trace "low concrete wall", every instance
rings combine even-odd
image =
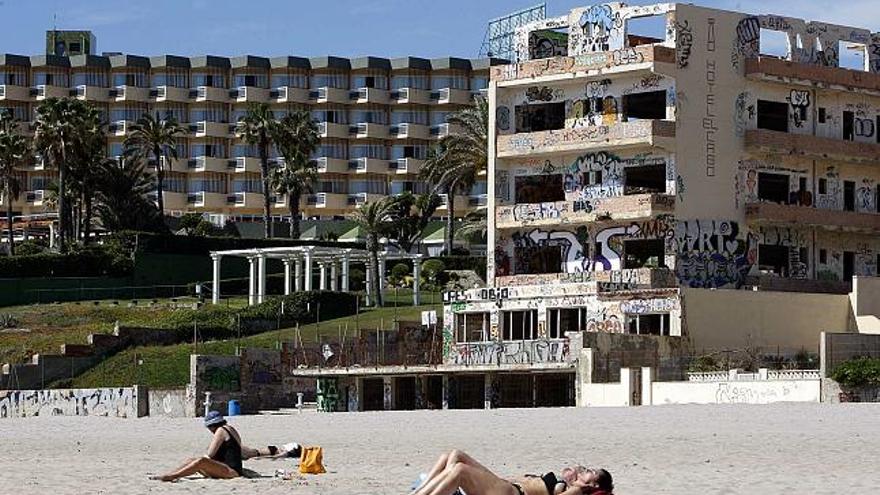
[[[822,402],[835,404],[836,403],[859,402],[880,402],[880,386],[872,386],[852,388],[844,388],[836,381],[829,379],[822,379]]]
[[[621,381],[616,383],[581,383],[577,401],[577,407],[624,407],[632,405],[633,395],[633,386],[632,373],[637,372],[628,368],[621,368],[620,373]]]
[[[30,390],[0,392],[0,418],[65,415],[82,416],[139,417],[147,415],[148,409],[147,391],[143,388],[135,386],[123,388]]]
[[[656,382],[651,385],[652,404],[766,404],[778,402],[820,402],[821,390],[820,380],[782,380],[778,381],[704,382]]]
[[[152,389],[148,390],[149,412],[149,416],[186,417],[191,417],[195,415],[195,397],[188,392],[188,389]]]

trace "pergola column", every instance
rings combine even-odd
[[[312,255],[310,251],[306,251],[304,256],[305,266],[305,278],[304,285],[305,291],[311,291],[313,288],[313,270]]]
[[[338,274],[338,264],[335,260],[330,262],[330,280],[329,289],[334,292],[337,290]]]
[[[291,265],[292,260],[286,258],[283,260],[284,270],[284,295],[286,296],[291,294],[292,290]]]
[[[326,262],[322,262],[318,264],[320,269],[319,274],[319,289],[323,291],[323,290],[327,290],[327,266]]]
[[[420,306],[420,276],[421,268],[420,263],[420,258],[416,258],[412,259],[413,265],[413,302],[414,306]]]
[[[365,302],[366,306],[370,306],[373,287],[372,280],[373,276],[369,261],[366,264],[365,276],[366,275],[365,281],[366,283],[366,291]]]
[[[257,282],[257,267],[256,258],[252,256],[248,256],[249,268],[248,298],[248,304],[252,306],[256,304]]]
[[[221,268],[221,263],[222,255],[216,254],[212,254],[211,256],[213,263],[212,290],[212,304],[219,304],[220,300],[220,290]]]
[[[379,260],[379,288],[380,292],[385,290],[386,266],[386,260],[384,256],[380,256],[378,262]]]
[[[263,254],[258,255],[258,277],[257,304],[261,304],[265,301],[266,289],[266,269],[267,259],[264,253]]]
[[[294,261],[294,288],[297,293],[303,290],[302,271],[302,259],[296,258]]]
[[[341,290],[344,292],[349,292],[350,288],[350,281],[349,276],[350,272],[349,267],[349,257],[346,252],[342,260],[342,271]]]

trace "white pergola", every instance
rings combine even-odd
[[[314,268],[316,264],[319,271],[319,289],[346,292],[350,292],[350,262],[363,262],[369,265],[369,251],[363,249],[310,246],[259,248],[234,250],[214,251],[210,253],[213,263],[212,304],[219,304],[220,298],[221,260],[225,257],[233,257],[246,258],[249,263],[249,282],[248,299],[249,305],[261,304],[266,299],[266,259],[281,259],[284,265],[284,295],[289,295],[294,292],[313,290]],[[380,252],[378,256],[380,278],[379,282],[380,290],[384,290],[387,260],[413,260],[413,305],[420,305],[420,254]],[[372,297],[371,270],[366,269],[367,305]]]

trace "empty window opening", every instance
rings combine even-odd
[[[853,252],[845,251],[843,254],[843,281],[851,281],[855,273],[854,270],[855,253]]]
[[[773,274],[784,277],[789,276],[789,259],[790,251],[787,246],[760,244],[758,253],[759,263],[759,269],[762,273]]]
[[[851,111],[843,111],[843,139],[846,140],[853,141],[855,136],[854,113]]]
[[[516,132],[536,132],[550,130],[560,129],[564,128],[565,122],[565,102],[559,102],[557,103],[552,103],[525,105],[520,105],[515,107],[516,125]]]
[[[825,249],[820,249],[819,252],[819,263],[822,264],[827,264],[827,250]]]
[[[574,393],[575,387],[574,383],[575,373],[557,374],[549,374],[541,373],[534,375],[535,385],[535,407],[570,407],[575,405],[575,400]]]
[[[625,173],[625,189],[624,194],[664,193],[666,186],[666,168],[665,164],[652,165],[626,168]]]
[[[558,174],[550,175],[519,176],[515,177],[515,201],[520,204],[525,203],[537,203],[563,201],[566,200],[563,185],[562,175]]]
[[[568,40],[568,29],[545,29],[533,31],[529,33],[529,59],[536,59],[549,58],[559,56],[567,56]]]
[[[783,204],[787,204],[789,199],[789,182],[790,178],[789,175],[759,172],[758,177],[758,198],[761,200]]]
[[[523,311],[511,311],[503,312],[503,340],[533,340],[537,338],[538,316],[537,310],[527,310]]]
[[[827,120],[827,112],[826,108],[822,107],[821,106],[818,110],[818,123],[824,124]]]
[[[658,268],[665,267],[665,251],[663,239],[651,239],[649,240],[628,240],[624,242],[624,269],[645,268]]]
[[[844,181],[844,211],[855,211],[855,185],[856,185],[854,181]]]
[[[763,129],[782,132],[788,132],[789,118],[789,107],[788,103],[784,103],[762,100],[758,100],[758,128]]]
[[[867,46],[863,44],[840,40],[838,43],[839,65],[840,68],[862,71],[866,71],[865,56],[867,52]]]
[[[827,194],[827,179],[821,177],[818,181],[818,194]]]
[[[583,328],[583,308],[550,308],[548,311],[548,328],[547,330],[548,338],[555,339],[564,337],[566,332],[576,332]]]
[[[627,327],[628,333],[639,335],[651,335],[666,336],[670,335],[670,316],[667,312],[663,314],[654,314],[626,315]]]
[[[483,409],[485,396],[485,380],[484,375],[453,375],[448,379],[449,387],[449,409]]]
[[[363,396],[363,411],[377,411],[384,410],[384,383],[382,378],[364,378],[362,382]]]
[[[663,120],[666,118],[666,103],[667,99],[665,90],[657,91],[638,93],[623,96],[624,120],[644,119]]]
[[[489,317],[488,313],[459,313],[455,315],[455,342],[480,342],[489,340]]]
[[[425,400],[427,408],[433,410],[442,408],[443,402],[443,376],[432,375],[426,377],[425,380],[426,389]]]
[[[534,375],[526,374],[499,374],[495,385],[497,388],[498,394],[496,407],[503,408],[515,408],[534,407]]]
[[[764,57],[771,57],[786,60],[790,59],[790,49],[788,36],[785,32],[767,29],[760,29],[760,55]]]
[[[626,20],[627,46],[631,47],[661,43],[665,41],[666,37],[666,14],[634,18]]]
[[[546,246],[518,246],[514,248],[515,266],[515,274],[549,274],[562,272],[562,248],[557,245],[548,245]]]
[[[880,185],[879,183],[876,187],[874,202],[875,202],[875,208],[878,213],[880,213]],[[880,270],[880,265],[878,265],[878,270]]]

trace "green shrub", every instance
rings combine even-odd
[[[17,256],[26,256],[40,254],[46,252],[48,249],[48,245],[45,241],[39,240],[28,240],[20,242],[15,245],[15,251]]]
[[[410,266],[405,263],[397,263],[392,267],[390,280],[394,284],[399,284],[404,281],[407,276],[410,275]]]
[[[238,314],[243,318],[270,320],[277,320],[289,324],[297,323],[304,324],[316,321],[319,315],[322,320],[338,318],[354,314],[357,309],[357,296],[353,294],[327,291],[311,291],[307,292],[298,292],[287,296],[273,297],[261,304],[242,309]]]
[[[871,358],[863,357],[849,360],[837,367],[830,377],[845,387],[856,387],[880,385],[880,358]]]
[[[435,258],[436,259],[428,259],[423,262],[421,267],[423,276],[426,280],[431,281],[435,281],[438,275],[447,269],[443,261]]]
[[[9,257],[0,257],[0,273],[3,278],[58,277],[76,277],[119,276],[129,275],[133,268],[132,260],[121,253],[112,251],[101,246],[92,246],[67,254],[46,253]]]

